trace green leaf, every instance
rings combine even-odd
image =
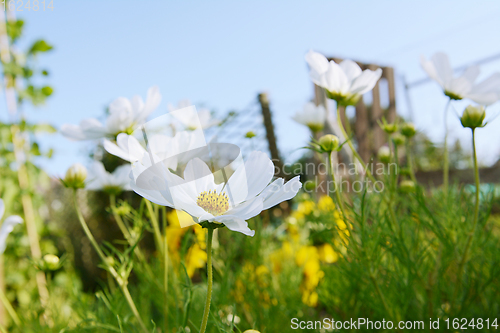
[[[40,52],[45,52],[49,51],[53,49],[53,47],[45,41],[43,40],[36,40],[31,47],[28,52],[28,54],[35,55]]]
[[[54,89],[49,86],[45,86],[41,88],[41,92],[46,96],[48,96],[52,95],[53,91],[53,90]]]
[[[23,31],[24,21],[22,20],[17,20],[13,21],[9,20],[6,25],[7,29],[7,33],[10,38],[11,38],[12,42],[14,42],[21,36]]]
[[[42,133],[40,132],[47,133],[53,133],[57,132],[56,127],[55,129],[52,125],[45,123],[41,123],[33,126],[33,131],[36,133]]]

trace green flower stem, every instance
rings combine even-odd
[[[167,214],[166,216],[167,211],[165,206],[162,206],[162,226],[165,232],[163,245],[164,251],[163,263],[164,263],[164,302],[164,320],[165,332],[167,332],[168,326],[167,328],[168,318],[168,290],[169,258],[168,244],[167,233]]]
[[[109,263],[106,256],[101,249],[98,244],[90,230],[85,220],[78,204],[76,193],[77,189],[73,189],[73,199],[78,219],[86,235],[95,249],[103,263],[107,268],[110,273],[117,282],[125,297],[133,313],[142,329],[144,333],[149,333],[149,332],[144,323],[131,296],[127,286],[127,283]]]
[[[476,191],[475,195],[475,199],[474,216],[472,229],[468,235],[467,241],[462,258],[459,265],[458,273],[459,281],[463,273],[462,272],[463,268],[467,259],[468,251],[469,251],[478,221],[479,217],[479,211],[480,189],[480,182],[476,151],[475,140],[475,129],[472,129],[472,134],[473,156],[474,165],[475,183]]]
[[[21,322],[16,312],[9,301],[2,289],[0,287],[0,300],[3,304],[5,308],[11,317],[13,321],[18,328],[21,328]]]
[[[211,301],[212,289],[213,282],[212,263],[212,241],[214,229],[209,227],[208,226],[207,249],[207,294],[205,306],[201,325],[200,329],[200,333],[205,333],[208,321],[209,314]]]
[[[150,215],[156,241],[158,250],[159,250],[162,255],[162,257],[164,253],[162,237],[159,226],[159,223],[155,212],[154,211],[152,204],[149,200],[145,199],[144,198],[149,213]]]
[[[375,184],[376,182],[375,178],[373,176],[369,170],[361,157],[357,152],[348,135],[349,135],[344,128],[341,118],[341,107],[337,101],[337,120],[341,131],[351,150],[354,156],[358,160],[369,179]]]
[[[120,216],[117,212],[116,199],[115,195],[111,194],[110,197],[110,207],[112,211],[113,216],[123,235],[131,247],[135,245],[130,232]],[[156,281],[155,275],[148,264],[143,253],[140,248],[136,245],[134,252],[139,261],[142,263],[147,274],[148,274],[152,281]]]
[[[451,103],[451,99],[449,99],[446,105],[444,113],[445,130],[444,145],[444,154],[443,175],[443,188],[445,195],[447,194],[449,183],[449,156],[447,139],[448,137],[448,128],[447,124],[448,112],[449,107]]]
[[[154,211],[152,203],[148,200],[144,199],[150,216],[158,249],[161,255],[164,272],[163,280],[164,306],[164,311],[165,321],[167,321],[168,309],[167,301],[168,299],[168,247],[166,233],[166,209],[164,212],[164,216],[163,225],[164,223],[165,236],[163,237],[160,230],[156,212]]]
[[[339,124],[340,129],[348,144],[353,154],[358,160],[366,174],[375,186],[376,180],[369,170],[359,154],[357,152],[348,136],[343,126],[341,119],[341,107],[337,101],[337,120]],[[392,206],[391,201],[387,196],[383,195],[383,198],[389,208],[389,214],[391,222],[394,226],[398,223]]]
[[[417,184],[415,175],[413,167],[413,161],[411,151],[411,147],[410,138],[407,138],[406,142],[406,146],[407,162],[411,180],[415,183],[415,186]]]
[[[328,152],[329,167],[330,173],[332,180],[336,185],[336,189],[335,191],[337,202],[340,208],[342,215],[343,220],[347,222],[346,217],[343,201],[340,192],[341,188],[337,184],[335,178],[333,166],[332,156],[332,152]]]

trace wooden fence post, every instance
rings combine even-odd
[[[268,143],[268,147],[273,161],[275,166],[275,176],[285,178],[283,167],[284,166],[280,157],[279,151],[277,146],[275,132],[274,134],[274,129],[268,97],[266,93],[260,93],[258,96],[259,104],[260,102],[263,118],[263,120],[266,132],[266,136]]]

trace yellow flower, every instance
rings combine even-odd
[[[337,261],[339,257],[339,255],[338,255],[330,244],[322,244],[324,245],[320,246],[318,250],[320,259],[322,262],[329,263],[333,263]]]
[[[189,277],[192,277],[197,269],[204,267],[207,261],[207,253],[201,249],[199,244],[195,243],[190,248],[186,256],[186,269]]]
[[[347,245],[349,242],[348,243],[348,238],[350,235],[350,233],[347,225],[342,219],[338,219],[336,220],[338,231],[338,233],[341,239],[343,244]]]
[[[289,262],[292,257],[293,257],[293,249],[291,243],[287,241],[286,241],[282,243],[282,247],[281,248],[276,250],[272,253],[271,252],[270,258],[272,265],[273,272],[277,274],[277,273],[281,272],[283,263],[288,262]]]
[[[318,302],[318,296],[317,292],[313,291],[311,292],[306,291],[308,292],[304,292],[302,296],[302,302],[307,305],[311,307],[316,307]]]
[[[296,210],[291,215],[297,219],[301,219],[310,214],[314,211],[315,207],[315,203],[313,201],[307,200],[299,203]]]
[[[330,196],[326,195],[325,195],[321,197],[318,202],[318,209],[322,212],[331,212],[336,211],[335,205],[332,198]]]
[[[257,278],[257,282],[260,287],[264,288],[268,286],[269,270],[266,266],[262,265],[261,265],[257,267],[255,271],[255,274]]]

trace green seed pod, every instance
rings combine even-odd
[[[415,184],[413,181],[409,180],[404,180],[400,183],[399,187],[401,191],[405,193],[409,193],[414,192],[415,188]]]
[[[391,153],[389,147],[385,146],[384,146],[380,148],[377,154],[378,159],[383,163],[389,163],[391,159]]]
[[[404,144],[405,140],[405,136],[399,133],[395,133],[394,135],[393,133],[392,139],[395,145],[399,146],[403,144]]]
[[[402,135],[403,135],[408,138],[409,138],[413,137],[416,133],[416,131],[415,127],[413,123],[406,123],[402,125],[401,130]]]

